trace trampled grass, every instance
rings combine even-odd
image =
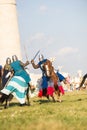
[[[40,103],[40,99],[36,97],[30,99],[31,103],[31,106],[26,106],[20,107],[18,102],[14,98],[12,101],[9,108],[7,109],[3,109],[3,106],[0,106],[0,130],[87,130],[87,90],[84,90],[82,91],[66,92],[64,96],[62,96],[62,98],[63,102],[59,103],[59,102],[52,103],[54,102],[48,102],[46,98],[43,98],[42,103],[41,105]]]

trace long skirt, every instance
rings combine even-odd
[[[63,96],[65,92],[64,91],[63,86],[58,86],[59,91],[62,93]]]
[[[7,95],[11,94],[21,103],[19,104],[24,104],[26,99],[26,96],[28,85],[22,77],[18,76],[13,76],[11,80],[9,82],[7,86],[5,86],[5,88],[1,90],[1,92]]]
[[[54,87],[52,86],[48,86],[47,91],[47,95],[53,96],[54,91]]]
[[[52,80],[46,81],[48,80],[44,80],[43,82],[44,84],[44,88],[42,85],[41,87],[40,91],[39,89],[38,97],[47,96],[53,96],[54,90],[54,82],[53,84]]]
[[[52,86],[48,86],[48,87],[44,89],[40,89],[38,94],[38,98],[39,97],[50,95],[48,96],[53,96],[54,90],[54,88]]]

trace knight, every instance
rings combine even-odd
[[[35,64],[34,60],[31,60],[31,63],[34,69],[36,69],[40,68],[42,72],[42,79],[41,77],[42,81],[41,87],[42,87],[40,91],[39,92],[38,96],[40,97],[44,96],[47,97],[48,101],[49,99],[49,94],[52,98],[54,102],[53,91],[54,93],[53,86],[51,87],[53,88],[50,88],[51,89],[49,93],[49,86],[49,85],[47,84],[52,82],[50,78],[50,72],[48,67],[48,63],[51,67],[50,70],[52,68],[53,70],[53,67],[51,61],[47,59],[46,60],[42,54],[40,54],[38,58],[39,60],[38,64]],[[53,93],[50,93],[51,92]]]
[[[7,96],[11,94],[20,102],[20,106],[26,105],[26,98],[28,86],[31,80],[31,79],[29,75],[25,70],[24,67],[28,65],[29,63],[29,61],[26,61],[26,63],[24,63],[18,59],[19,58],[15,55],[13,55],[12,58],[12,62],[10,64],[11,67],[10,71],[13,72],[13,76],[9,79],[8,85],[7,83],[5,86],[1,91],[3,94]],[[28,100],[28,104],[29,106],[29,102]],[[28,97],[27,99],[29,99]],[[9,62],[9,59],[8,60]]]
[[[52,62],[50,60],[43,58],[45,57],[41,54],[40,53],[38,60],[39,58],[39,60],[38,64],[35,64],[34,60],[31,60],[31,63],[34,69],[36,69],[40,68],[42,72],[42,76],[46,76],[49,77],[49,74],[46,73],[45,68],[46,67],[47,67],[46,64],[46,63],[50,65],[51,66],[52,66]],[[52,68],[53,70],[53,67]],[[47,69],[48,69],[49,68],[47,68]]]

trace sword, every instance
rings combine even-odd
[[[24,44],[24,50],[26,59],[28,60],[27,52]]]
[[[32,60],[34,60],[37,56],[39,54],[40,50],[35,54],[35,55]]]

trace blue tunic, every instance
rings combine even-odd
[[[64,80],[65,78],[63,75],[58,72],[56,73],[58,77],[60,82]]]
[[[46,59],[43,60],[38,63],[40,65],[46,62],[48,60]]]
[[[48,60],[46,59],[43,60],[38,63],[38,64],[40,68],[42,71],[42,87],[43,89],[48,87],[48,78],[45,74],[45,70],[43,69],[42,64],[43,64]]]
[[[48,59],[43,59],[45,60],[40,61],[38,64],[41,70],[42,70],[42,73],[44,76],[45,72],[45,71],[42,66],[47,60]]]
[[[48,81],[47,77],[43,75],[42,78],[42,84],[41,85],[43,89],[48,87]]]

